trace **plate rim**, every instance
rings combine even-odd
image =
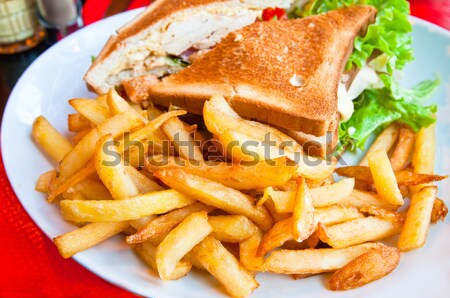
[[[12,109],[15,104],[11,99],[18,98],[16,95],[17,91],[30,70],[34,65],[39,64],[41,59],[46,55],[50,55],[53,51],[57,51],[59,47],[62,47],[62,42],[59,42],[48,49],[35,60],[30,65],[20,77],[9,96],[4,110],[3,119],[1,124],[0,141],[1,149],[5,141],[5,135],[4,131],[8,128],[7,121],[10,117],[13,117]],[[5,172],[11,187],[12,188],[17,199],[23,208],[34,223],[46,237],[52,240],[53,238],[41,225],[39,218],[30,214],[26,205],[22,203],[22,199],[17,195],[18,191],[14,184],[11,182],[10,175],[13,170],[13,158],[10,158],[8,151],[0,150],[2,156]],[[91,267],[90,262],[83,260],[76,255],[71,258],[93,274],[109,283],[133,294],[143,295],[126,285],[114,280],[113,275],[115,274],[100,274],[98,269]],[[125,15],[136,15],[143,11],[146,8],[137,8],[100,20],[87,26],[65,38],[63,42],[67,43],[74,39],[76,39],[86,31],[90,30],[94,30],[104,22],[107,21],[112,21],[117,18],[121,18]],[[450,40],[450,31],[429,21],[413,16],[409,16],[410,21],[431,31],[439,34]],[[150,291],[154,291],[153,287]]]

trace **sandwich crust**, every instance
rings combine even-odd
[[[294,20],[263,22],[258,22],[230,34],[211,51],[200,58],[192,65],[178,73],[168,77],[161,82],[150,87],[150,99],[156,103],[165,106],[172,104],[182,107],[193,113],[201,113],[204,102],[215,94],[223,95],[240,115],[285,128],[317,136],[324,136],[327,131],[334,132],[338,127],[337,96],[338,83],[347,61],[353,49],[353,43],[356,36],[364,34],[367,27],[375,18],[376,9],[370,6],[354,6],[315,16]]]

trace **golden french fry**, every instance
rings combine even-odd
[[[390,150],[395,143],[398,137],[399,129],[399,125],[396,123],[392,123],[378,136],[369,149],[366,153],[365,157],[360,161],[360,166],[368,166],[369,162],[369,155],[376,151],[380,151],[381,150],[387,152]]]
[[[83,181],[85,179],[96,172],[94,160],[90,160],[81,170],[70,177],[65,181],[64,182],[59,184],[52,190],[49,193],[48,199],[47,199],[49,203],[52,203],[55,198],[68,190],[72,187]]]
[[[311,189],[310,191],[313,199],[313,203],[315,207],[325,207],[337,204],[340,204],[340,202],[350,196],[354,188],[354,179],[351,178],[347,179],[343,179],[336,183],[316,188]]]
[[[335,206],[324,207],[322,208],[315,208],[314,213],[314,227],[316,228],[320,222],[325,225],[332,225],[349,221],[356,219],[363,218],[364,216],[358,209],[354,207],[333,205]]]
[[[396,178],[388,157],[386,151],[373,151],[369,156],[369,164],[372,175],[377,192],[383,200],[393,205],[398,205],[400,206],[404,204],[403,198],[399,189]]]
[[[122,113],[128,111],[133,111],[138,116],[146,123],[149,121],[140,113],[135,109],[123,98],[119,95],[115,89],[110,89],[107,95],[106,99],[106,103],[109,108],[109,111],[114,115]]]
[[[72,132],[79,132],[83,131],[87,129],[91,129],[91,122],[86,118],[80,114],[69,114],[68,117],[68,130]]]
[[[336,291],[341,291],[353,289],[360,287],[371,282],[379,279],[391,273],[396,268],[400,261],[400,252],[397,248],[391,247],[381,247],[379,248],[373,249],[359,256],[342,268],[333,273],[329,280],[330,289]]]
[[[410,186],[432,182],[436,181],[440,181],[447,178],[447,176],[442,176],[436,175],[415,173],[410,171],[395,171],[394,174],[396,178],[398,186]],[[349,167],[336,168],[336,173],[341,176],[352,177],[360,181],[364,182],[368,184],[373,184],[374,180],[371,172],[369,167],[359,166],[349,166]]]
[[[292,229],[293,225],[293,218],[289,216],[289,218],[276,222],[273,226],[264,236],[260,244],[256,255],[259,257],[263,256],[274,249],[282,246],[286,242],[293,239]]]
[[[380,243],[367,243],[340,249],[327,248],[323,249],[288,250],[280,250],[272,252],[265,262],[264,266],[267,271],[279,274],[316,274],[324,272],[331,272],[340,269],[359,256],[375,248],[383,247],[384,245]]]
[[[405,218],[404,214],[400,213],[396,213],[376,206],[368,206],[370,207],[365,207],[361,208],[361,212],[366,213],[370,215],[378,217],[382,219],[393,221],[397,221],[401,223],[404,223]]]
[[[66,195],[78,194],[88,200],[111,200],[113,199],[108,189],[100,182],[95,179],[87,178],[67,190],[63,195],[66,200]],[[71,199],[76,199],[75,197]]]
[[[375,206],[389,210],[394,210],[398,209],[398,206],[392,205],[386,202],[380,198],[377,194],[370,192],[358,190],[354,189],[349,196],[336,203],[343,206],[351,206],[355,207],[359,209],[366,207]]]
[[[111,117],[112,115],[108,109],[108,108],[103,105],[96,100],[80,98],[69,100],[69,104],[86,119],[96,125],[99,125],[107,119]]]
[[[221,215],[219,216],[210,216],[208,220],[213,229],[212,235],[218,240],[223,242],[234,243],[238,243],[243,241],[251,237],[258,229],[249,219],[244,216],[240,215]]]
[[[321,187],[315,188],[309,190],[312,198],[314,207],[324,207],[331,206],[336,204],[340,204],[341,201],[350,196],[353,190],[354,183],[354,179],[343,179],[337,183],[326,185]],[[274,203],[277,212],[282,213],[288,213],[292,212],[294,207],[295,197],[296,192],[292,191],[276,191],[268,189],[267,192],[270,197]]]
[[[275,207],[273,200],[266,200],[263,205],[269,212],[274,220],[274,222],[277,222],[287,218],[291,217],[291,213],[278,213]],[[294,193],[295,195],[295,192]]]
[[[77,133],[72,137],[72,141],[75,145],[79,143],[81,139],[82,139],[92,130],[91,126],[90,128],[85,129]]]
[[[106,120],[96,128],[91,130],[75,147],[74,149],[65,155],[60,164],[60,173],[58,181],[61,183],[65,182],[71,176],[84,167],[94,154],[98,140],[103,136],[111,134],[113,138],[115,138],[126,132],[131,131],[143,125],[143,122],[132,113],[130,112],[126,112],[114,116]]]
[[[198,162],[190,160],[186,160],[175,157],[157,155],[146,160],[146,166],[149,171],[154,171],[163,168],[171,167],[182,168],[187,172],[201,177],[210,179],[227,186],[239,190],[257,189],[272,186],[278,186],[287,183],[292,177],[297,167],[291,163],[284,157],[275,160],[271,163],[265,161],[261,161],[255,164],[234,163]]]
[[[38,180],[36,183],[35,190],[39,192],[46,193],[48,193],[50,188],[50,184],[54,181],[55,181],[57,173],[56,170],[51,170],[39,176]]]
[[[210,212],[216,208],[211,207],[199,202],[198,202],[173,211],[172,211],[157,218],[151,221],[146,225],[140,229],[134,234],[131,235],[126,238],[127,243],[131,244],[136,243],[140,243],[159,236],[164,235],[169,232],[180,223],[190,215],[197,212],[204,211]]]
[[[60,253],[64,258],[68,258],[97,244],[121,232],[130,225],[126,222],[115,222],[113,223],[92,223],[84,226],[73,231],[54,238],[54,242]]]
[[[210,236],[209,236],[199,244],[192,250],[192,256],[197,259],[197,262],[219,281],[226,289],[229,294],[234,297],[247,297],[250,293],[260,285],[258,283],[254,278],[252,274],[244,268],[234,256],[216,239]]]
[[[177,117],[173,117],[165,122],[161,127],[162,130],[170,141],[173,142],[180,156],[185,158],[199,161],[203,161],[203,155],[198,145],[194,141],[192,137],[185,127],[182,121],[180,121]]]
[[[64,156],[72,150],[72,146],[68,140],[62,135],[49,123],[47,119],[40,115],[33,124],[32,131],[32,136],[35,141],[41,146],[46,154],[58,163],[64,158]]]
[[[422,128],[416,135],[416,137],[412,159],[412,163],[413,167],[415,173],[430,174],[430,175],[434,173],[434,166],[436,150],[436,124],[433,124],[426,128]],[[418,192],[421,188],[431,184],[425,184],[423,185],[419,185],[411,188],[411,192]]]
[[[448,211],[448,209],[446,205],[441,199],[437,198],[436,198],[435,202],[434,200],[433,208],[431,216],[431,222],[434,223],[438,222],[439,220],[444,221],[447,215]]]
[[[125,166],[125,169],[126,173],[132,181],[137,188],[140,194],[141,193],[145,193],[164,190],[164,188],[157,183],[150,179],[135,168],[131,166]]]
[[[422,188],[420,191],[413,193],[405,222],[398,241],[398,248],[403,251],[407,251],[421,247],[425,244],[431,219],[432,212],[437,193],[437,187],[433,186]]]
[[[99,140],[97,144],[95,156],[95,165],[97,173],[104,184],[109,190],[111,193],[113,198],[117,200],[126,199],[130,197],[133,197],[139,194],[139,190],[126,172],[123,159],[116,146],[114,146],[114,141],[111,135],[106,135]]]
[[[397,144],[390,158],[390,161],[392,165],[393,170],[396,171],[405,169],[408,164],[414,146],[415,134],[413,130],[409,126],[403,125],[399,131],[399,135]]]
[[[433,174],[434,172],[435,151],[436,145],[436,133],[435,129],[436,125],[433,124],[426,128],[422,128],[417,134],[413,153],[412,162],[415,173],[429,174]]]
[[[372,241],[377,241],[400,233],[402,225],[401,223],[394,221],[387,220],[376,217],[366,217],[326,227],[323,223],[319,223],[317,232],[320,240],[335,248],[343,248],[362,243]]]
[[[263,265],[264,263],[264,256],[257,256],[258,248],[262,240],[263,236],[263,232],[258,229],[251,237],[244,241],[239,243],[239,259],[241,263],[247,270],[252,271],[264,271]]]
[[[133,132],[127,136],[129,141],[130,142],[125,142],[125,135],[119,147],[119,151],[123,152],[129,149],[133,144],[133,143],[138,142],[144,140],[150,140],[153,142],[159,142],[160,140],[156,133],[159,129],[161,125],[162,125],[167,121],[174,117],[186,114],[186,111],[179,110],[173,111],[162,114],[139,129]]]
[[[154,192],[133,197],[129,199],[121,200],[97,201],[83,201],[65,200],[61,201],[61,210],[63,217],[67,220],[78,222],[114,222],[138,219],[145,216],[155,214],[162,214],[194,203],[194,200],[174,190],[166,190],[164,191]]]
[[[142,261],[150,267],[155,273],[159,275],[157,266],[156,261],[156,256],[157,246],[151,243],[147,242],[143,242],[136,245],[134,248],[135,251]],[[171,276],[172,279],[175,280],[179,279],[188,274],[192,267],[192,263],[190,261],[182,260],[177,263],[175,268]]]
[[[293,224],[292,233],[294,238],[298,243],[306,239],[313,233],[315,229],[314,210],[313,200],[310,193],[305,181],[303,178],[299,177],[298,182],[298,189],[296,193],[296,197],[294,206],[293,211]]]
[[[173,279],[173,273],[180,260],[195,246],[202,241],[212,232],[212,228],[208,221],[207,211],[202,211],[190,215],[167,235],[162,242],[158,245],[156,253],[156,260],[159,276],[164,280],[169,280]]]
[[[293,139],[277,129],[267,125],[258,122],[246,120],[240,117],[230,106],[223,96],[214,96],[204,104],[203,113],[205,124],[210,132],[215,135],[220,137],[225,131],[232,131],[243,132],[250,138],[259,141],[264,141],[268,135],[271,141],[275,142],[277,147],[288,147],[294,149],[291,151],[302,151],[301,146]]]
[[[270,215],[264,206],[255,206],[252,198],[238,191],[218,183],[205,178],[190,174],[181,169],[172,168],[168,169],[161,169],[154,172],[154,176],[160,179],[172,188],[181,192],[206,204],[223,210],[231,214],[242,215],[246,216],[255,223],[262,229],[266,231],[272,226],[273,221]]]

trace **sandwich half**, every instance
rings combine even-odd
[[[370,6],[356,5],[346,8],[338,9],[324,14],[293,20],[265,22],[258,22],[230,34],[212,50],[201,57],[193,64],[185,69],[164,79],[159,83],[149,86],[149,94],[152,101],[157,104],[167,106],[171,104],[186,109],[192,113],[201,114],[204,102],[217,93],[224,96],[237,113],[246,118],[253,119],[282,128],[298,139],[309,154],[324,156],[327,150],[333,148],[338,140],[338,128],[340,117],[338,91],[347,60],[352,52],[355,37],[364,34],[368,25],[375,21],[376,9]]]
[[[102,50],[84,77],[89,89],[100,94],[105,93],[110,89],[121,85],[124,81],[141,77],[140,81],[147,83],[161,77],[178,72],[191,63],[194,58],[214,47],[219,41],[231,32],[242,28],[257,21],[265,8],[274,7],[289,8],[293,0],[180,0],[157,0],[152,4],[138,17],[117,31],[117,35],[112,36]]]

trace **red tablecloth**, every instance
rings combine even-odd
[[[31,220],[18,201],[9,183],[5,173],[3,163],[0,156],[0,217],[0,297],[14,298],[39,297],[93,297],[97,298],[110,297],[137,297],[132,294],[109,284],[85,269],[72,260],[65,260],[60,257],[52,242],[43,234]],[[411,0],[412,14],[437,24],[450,30],[450,6],[448,0]],[[84,17],[86,25],[102,18],[110,0],[87,0],[84,9]],[[148,4],[150,0],[134,0],[130,6],[130,9]]]

